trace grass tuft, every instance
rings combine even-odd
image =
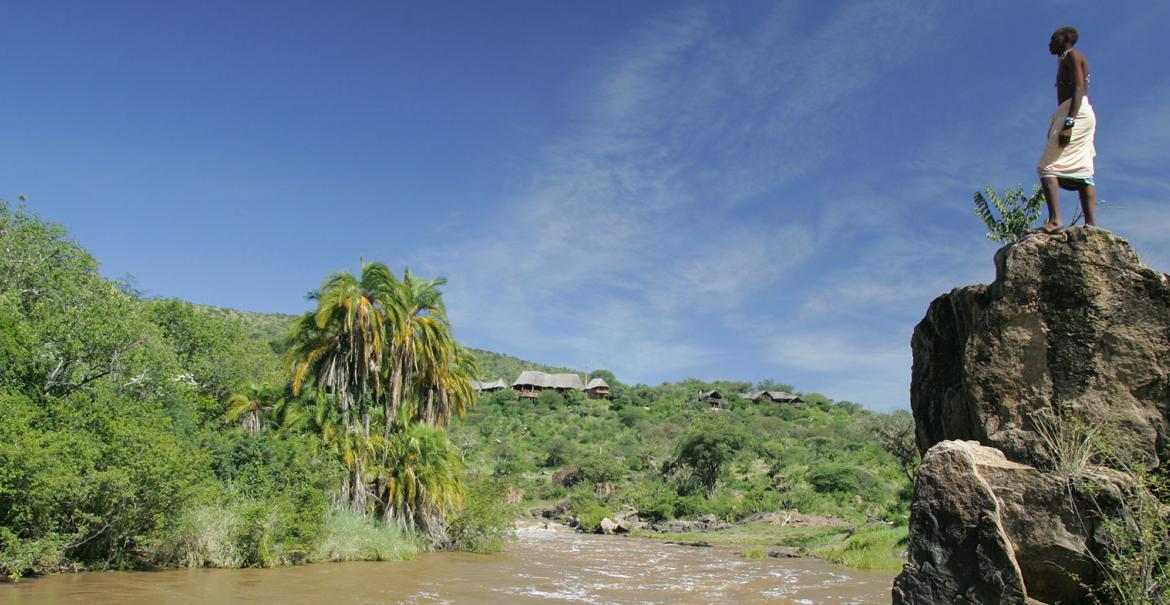
[[[168,556],[177,566],[192,567],[237,568],[243,565],[245,559],[237,544],[243,523],[237,508],[219,505],[203,505],[186,510],[172,530],[168,542]]]
[[[1052,472],[1065,477],[1081,477],[1094,459],[1099,457],[1101,453],[1097,444],[1099,435],[1097,430],[1087,422],[1076,416],[1067,415],[1060,417],[1046,409],[1031,415],[1037,433],[1041,438]]]
[[[901,570],[905,561],[897,555],[906,548],[908,537],[908,527],[897,527],[875,526],[862,529],[838,544],[814,550],[816,554],[831,562],[857,569],[892,571]]]
[[[331,509],[326,517],[324,538],[308,559],[313,562],[360,561],[397,561],[414,559],[421,549],[416,540],[395,524],[389,524],[343,509]]]

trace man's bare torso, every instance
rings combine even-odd
[[[1090,67],[1084,54],[1074,49],[1070,49],[1067,56],[1059,64],[1056,79],[1056,84],[1058,100],[1058,105],[1073,97],[1076,89],[1077,79],[1079,73],[1083,78],[1086,91],[1089,83]]]

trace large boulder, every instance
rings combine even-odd
[[[1148,468],[1163,464],[1170,452],[1170,285],[1166,275],[1144,266],[1125,240],[1100,229],[1085,227],[1055,236],[1033,235],[996,253],[996,281],[990,285],[961,287],[935,300],[914,332],[911,401],[918,445],[924,456],[914,487],[907,563],[894,588],[895,604],[958,603],[1080,603],[1089,600],[1084,588],[1098,580],[1093,557],[1102,555],[1101,520],[1119,515],[1122,474],[1087,464],[1073,471],[1061,465],[1059,449],[1049,445],[1055,423],[1093,428],[1132,449]]]
[[[1098,580],[1092,549],[1100,549],[1101,538],[1097,535],[1101,511],[1113,510],[1120,494],[1106,471],[1093,481],[1075,482],[1005,458],[1001,451],[970,441],[943,441],[930,449],[916,477],[907,565],[894,584],[894,602],[907,605],[946,603],[998,604],[1025,603],[1081,603],[1089,599],[1085,587]]]
[[[1166,275],[1144,266],[1125,240],[1101,229],[1083,227],[1052,237],[1037,234],[996,254],[996,280],[992,285],[960,287],[936,299],[914,331],[911,403],[921,453],[942,440],[974,440],[1003,451],[1008,460],[1041,465],[1046,451],[1035,428],[1037,413],[1044,410],[1057,415],[1074,415],[1083,421],[1120,430],[1156,467],[1166,454],[1170,432],[1170,287]]]
[[[624,522],[615,521],[605,516],[598,525],[597,533],[608,535],[627,533],[630,531]]]

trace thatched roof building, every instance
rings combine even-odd
[[[513,383],[512,387],[521,386],[533,386],[541,388],[553,388],[563,390],[584,390],[585,386],[579,375],[570,373],[558,374],[548,374],[541,371],[523,371]]]
[[[502,379],[498,379],[492,382],[487,382],[471,381],[471,385],[474,390],[482,392],[493,392],[507,388],[507,384]]]
[[[606,381],[601,378],[592,378],[586,386],[586,390],[590,398],[595,399],[609,399],[611,395],[610,387]]]
[[[714,406],[722,405],[721,404],[723,400],[723,396],[718,390],[712,390],[708,391],[699,391],[698,395],[700,400]]]
[[[783,391],[757,391],[740,394],[740,397],[750,400],[757,403],[761,401],[766,401],[795,404],[800,403],[804,403],[800,397]]]
[[[552,374],[536,371],[527,370],[522,372],[518,378],[512,383],[512,388],[518,391],[519,395],[526,398],[535,399],[541,391],[548,389],[554,389],[561,393],[570,390],[585,391],[585,385],[579,376],[571,373],[557,374]]]

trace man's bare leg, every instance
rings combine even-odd
[[[1059,184],[1056,177],[1041,177],[1041,184],[1045,196],[1048,212],[1048,220],[1041,228],[1044,232],[1052,231],[1063,227],[1063,222],[1060,215],[1059,192]]]
[[[1080,200],[1084,217],[1085,226],[1097,226],[1095,215],[1095,208],[1097,199],[1095,185],[1083,185],[1079,191]]]

